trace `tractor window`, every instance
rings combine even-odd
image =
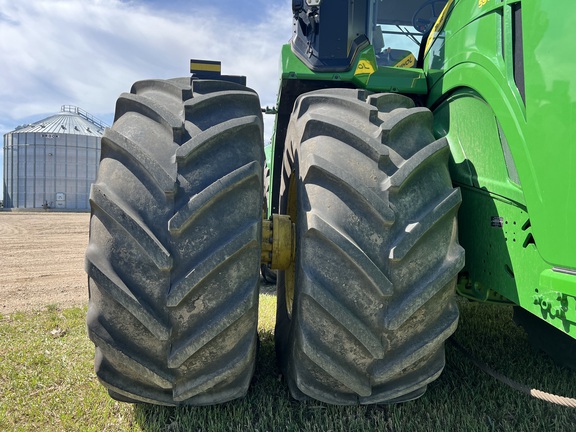
[[[375,50],[378,66],[415,67],[421,41],[422,37],[421,33],[415,31],[414,27],[385,25],[377,25],[374,30],[373,37],[373,45]]]
[[[447,1],[448,0],[375,0],[376,13],[372,36],[372,41],[376,54],[377,62],[380,66],[415,67],[420,45],[424,35],[431,28],[439,16]]]

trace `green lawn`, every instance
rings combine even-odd
[[[246,398],[218,406],[170,408],[119,403],[109,398],[103,387],[97,382],[93,370],[93,346],[86,336],[85,321],[86,310],[78,308],[63,310],[51,306],[42,312],[25,314],[17,313],[0,318],[0,431],[46,431],[262,431],[559,431],[576,431],[576,410],[552,405],[513,391],[469,364],[464,356],[449,343],[447,347],[447,365],[441,377],[431,385],[423,398],[405,404],[389,406],[338,407],[312,401],[303,403],[292,401],[275,365],[273,338],[275,298],[272,294],[260,294],[260,332],[261,344],[254,381]],[[498,371],[520,382],[545,391],[572,397],[576,396],[576,380],[573,372],[559,367],[543,355],[532,351],[523,332],[512,323],[512,310],[508,307],[473,304],[461,300],[461,321],[455,336],[460,343]]]

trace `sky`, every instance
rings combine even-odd
[[[38,121],[59,112],[61,105],[76,105],[108,124],[112,123],[116,99],[123,92],[128,92],[133,82],[144,79],[189,76],[189,62],[190,58],[222,61],[222,74],[247,76],[247,85],[259,93],[262,106],[273,106],[276,101],[281,46],[290,40],[292,17],[290,0],[4,0],[0,1],[0,136],[12,131],[18,126]],[[268,115],[265,119],[265,137],[271,136],[273,117]],[[3,152],[0,152],[0,170],[3,170]],[[0,182],[0,199],[4,195]]]

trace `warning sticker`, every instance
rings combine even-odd
[[[355,75],[367,74],[371,74],[375,72],[375,68],[370,61],[364,59],[359,61],[358,65],[354,74]]]

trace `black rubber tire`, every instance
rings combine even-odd
[[[415,108],[412,99],[396,94],[369,94],[361,90],[329,89],[305,94],[296,101],[288,129],[280,190],[280,212],[296,218],[297,255],[294,270],[294,285],[290,281],[290,270],[279,272],[276,341],[279,364],[294,399],[312,398],[332,404],[367,404],[400,402],[420,397],[429,383],[439,376],[445,364],[444,341],[457,329],[458,313],[454,292],[457,273],[464,265],[464,252],[457,242],[456,214],[461,201],[460,191],[452,187],[447,165],[449,152],[445,139],[435,140],[432,131],[432,113],[426,108]],[[286,298],[286,290],[294,292],[292,308]]]
[[[569,336],[547,322],[528,311],[515,305],[513,318],[516,324],[523,328],[527,335],[530,343],[535,349],[542,351],[558,364],[569,369],[576,370],[576,342],[573,337]]]
[[[86,268],[89,278],[88,334],[96,346],[95,367],[97,377],[117,400],[165,405],[204,405],[224,402],[245,395],[253,374],[257,342],[257,320],[262,218],[263,126],[258,96],[251,89],[228,82],[181,79],[135,82],[130,94],[122,94],[117,102],[114,125],[102,137],[102,154],[97,179],[91,190],[90,240],[86,255]]]

